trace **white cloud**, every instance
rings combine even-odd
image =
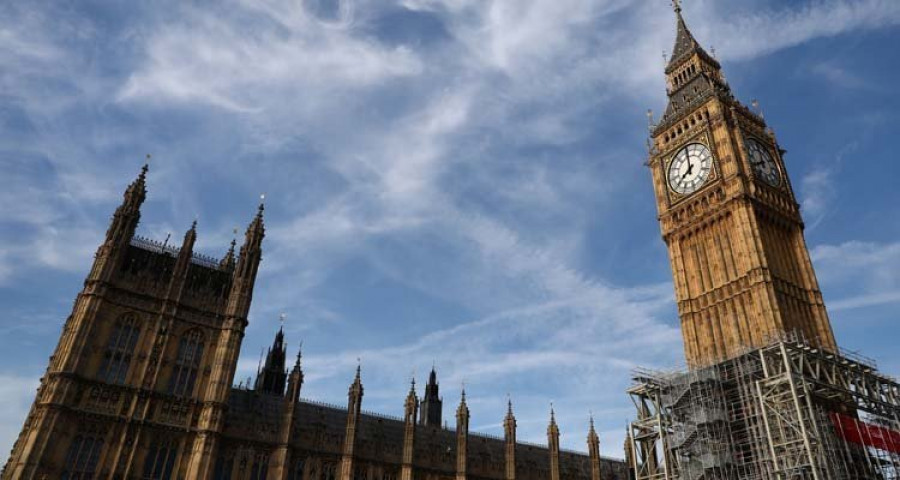
[[[704,0],[684,7],[688,23],[699,39],[707,45],[715,45],[725,60],[746,60],[787,48],[793,47],[818,38],[835,36],[856,30],[876,29],[900,24],[900,4],[892,0],[834,0],[782,3],[763,9],[753,1],[740,5],[741,10],[738,14],[733,7],[721,8],[721,3],[710,0]]]
[[[233,4],[234,8],[214,11],[183,7],[175,12],[172,24],[153,33],[147,43],[147,62],[132,75],[120,93],[120,98],[153,102],[158,99],[204,103],[243,113],[261,113],[276,105],[275,99],[299,94],[307,102],[314,104],[326,100],[309,95],[312,91],[322,96],[341,95],[344,89],[364,88],[388,81],[392,78],[420,74],[422,65],[413,51],[404,47],[386,47],[353,35],[352,22],[342,25],[322,22],[305,10],[303,2],[246,1]],[[262,27],[248,32],[248,25]]]
[[[811,252],[811,256],[816,266],[818,276],[827,294],[830,289],[842,292],[842,296],[826,302],[831,311],[851,310],[900,303],[900,243],[882,243],[851,241],[840,245],[824,245],[815,247]]]
[[[0,451],[0,464],[5,464],[10,451],[5,446],[12,446],[19,434],[25,418],[34,398],[39,382],[35,377],[28,377],[6,374],[0,374],[0,400],[4,407],[0,413],[0,445],[5,445]]]
[[[839,174],[847,156],[853,154],[859,147],[859,142],[851,142],[840,149],[834,157],[816,162],[814,168],[801,178],[800,185],[801,203],[804,215],[810,229],[815,228],[821,221],[825,219],[834,201],[839,195],[838,186],[835,181],[835,176]]]
[[[405,0],[401,5],[435,16],[449,37],[436,47],[380,41],[368,24],[387,1],[344,2],[334,18],[321,19],[297,1],[247,0],[202,10],[180,4],[135,28],[130,40],[137,55],[123,67],[126,77],[102,78],[43,21],[25,27],[0,29],[2,65],[18,75],[0,76],[38,126],[37,151],[49,159],[57,186],[23,179],[21,190],[0,189],[0,204],[13,205],[20,194],[34,201],[2,213],[39,231],[0,255],[0,280],[6,265],[7,279],[36,265],[69,270],[89,260],[104,218],[66,210],[62,204],[112,204],[127,176],[91,156],[97,151],[163,150],[151,173],[151,200],[170,205],[172,220],[144,225],[145,230],[163,236],[183,216],[204,211],[194,191],[200,176],[214,171],[216,181],[269,192],[283,216],[270,219],[264,276],[253,311],[257,318],[285,310],[308,314],[306,328],[341,320],[339,311],[313,294],[343,262],[361,257],[385,279],[400,283],[430,298],[451,301],[473,313],[431,333],[389,347],[354,351],[343,348],[307,359],[312,393],[342,394],[336,386],[362,355],[370,403],[400,406],[410,365],[442,353],[441,372],[446,386],[468,380],[480,423],[502,408],[501,385],[511,389],[524,384],[533,394],[516,399],[520,418],[545,419],[549,384],[561,381],[560,411],[576,446],[588,410],[620,403],[628,369],[636,363],[676,362],[680,355],[678,331],[661,319],[672,301],[670,285],[623,289],[605,283],[604,272],[589,272],[576,260],[586,247],[584,227],[606,193],[622,187],[591,170],[624,157],[620,150],[580,160],[522,158],[518,148],[539,146],[560,152],[598,131],[585,117],[618,121],[606,103],[615,97],[660,103],[664,93],[660,52],[671,47],[674,22],[670,10],[652,2],[549,0]],[[712,1],[689,6],[688,21],[705,45],[716,43],[725,60],[745,60],[822,36],[897,23],[896,4],[869,0],[858,2],[823,2],[723,19]],[[115,130],[90,136],[74,129],[55,137],[55,116],[74,107],[67,93],[45,99],[22,72],[66,80],[76,99],[95,109],[121,109],[139,116],[155,110],[187,115],[202,126],[180,138],[166,129],[159,137]],[[805,208],[828,211],[829,172],[811,177]],[[268,157],[300,145],[304,150],[266,174],[261,163],[239,169],[237,157]],[[249,344],[239,367],[245,374],[256,368],[256,348]],[[315,189],[304,205],[288,200],[295,190]],[[543,424],[535,420],[523,437],[540,441]],[[617,449],[622,436],[610,430],[603,433]],[[73,30],[90,37],[91,27],[75,21]],[[492,209],[477,203],[498,198],[505,207]],[[536,217],[550,234],[527,227]],[[227,144],[222,159],[207,152]],[[72,216],[83,229],[59,221]],[[322,174],[309,181],[302,177],[313,170]],[[631,413],[609,408],[611,417]],[[314,185],[326,177],[334,184]]]

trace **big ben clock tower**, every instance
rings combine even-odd
[[[665,113],[652,132],[652,147],[649,163],[652,172],[663,239],[668,247],[688,364],[693,368],[711,365],[782,338],[795,336],[812,345],[834,352],[837,347],[804,238],[804,226],[779,145],[762,118],[735,99],[717,61],[701,47],[685,24],[680,5],[676,0],[677,38],[666,72],[669,102]]]

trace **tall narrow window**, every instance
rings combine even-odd
[[[304,471],[305,463],[305,458],[299,458],[294,463],[293,474],[291,477],[292,480],[303,480]]]
[[[148,449],[145,459],[143,473],[141,477],[142,480],[171,480],[177,454],[176,443],[171,441],[164,441],[152,444]]]
[[[254,462],[251,471],[250,480],[264,480],[267,478],[268,466],[268,455],[264,454],[258,454],[254,456]]]
[[[92,479],[95,473],[104,441],[101,435],[97,434],[80,433],[76,435],[69,447],[64,466],[61,478],[64,480],[71,480]]]
[[[133,314],[127,314],[118,320],[109,338],[98,374],[98,378],[106,383],[119,384],[124,384],[126,379],[132,357],[136,346],[140,331],[137,325],[137,317]]]
[[[180,341],[176,360],[174,370],[170,379],[169,388],[169,393],[180,396],[188,396],[192,394],[194,386],[201,363],[203,351],[202,333],[198,330],[191,330],[184,335]]]
[[[218,456],[216,463],[213,479],[216,480],[231,480],[234,466],[234,451],[226,451]]]
[[[336,465],[332,463],[329,463],[324,466],[323,471],[323,476],[324,480],[334,480],[337,478],[336,471],[337,470]]]

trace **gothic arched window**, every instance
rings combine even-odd
[[[104,443],[103,436],[98,433],[80,433],[74,437],[69,447],[65,461],[61,478],[64,480],[71,480],[92,479],[94,475]]]
[[[175,442],[171,441],[162,441],[151,444],[147,451],[144,463],[143,475],[139,478],[143,480],[171,480],[177,454],[177,446]]]
[[[230,450],[227,450],[218,455],[216,462],[213,478],[215,480],[231,480],[234,466],[234,451]]]
[[[293,473],[291,477],[292,480],[303,480],[304,468],[306,463],[304,458],[298,458],[294,463],[293,469]]]
[[[195,329],[187,332],[181,339],[179,345],[174,368],[169,384],[169,393],[179,396],[188,396],[192,394],[200,366],[203,352],[203,336],[201,331]]]
[[[137,322],[137,317],[133,314],[129,313],[120,318],[117,322],[109,338],[98,374],[99,380],[113,384],[124,384],[140,332]]]
[[[353,475],[354,480],[367,480],[368,476],[368,468],[364,465],[356,465],[354,469],[354,477]]]
[[[266,480],[267,476],[268,468],[268,455],[264,454],[258,454],[254,456],[254,462],[252,466],[251,471],[250,480]]]
[[[332,463],[329,463],[324,466],[323,471],[323,480],[334,480],[337,478],[336,471],[336,465]]]

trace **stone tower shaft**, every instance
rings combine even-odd
[[[678,6],[676,43],[666,71],[669,101],[666,112],[652,130],[652,142],[648,164],[652,172],[662,235],[669,252],[688,365],[698,368],[735,357],[749,348],[764,346],[774,339],[796,335],[815,345],[835,352],[836,343],[804,238],[804,223],[785,167],[782,149],[761,115],[740,103],[733,95],[718,61],[704,50],[690,32]]]

